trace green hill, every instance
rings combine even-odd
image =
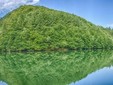
[[[21,7],[17,9],[10,13],[0,20],[0,50],[3,51],[22,51],[41,50],[49,50],[68,49],[84,49],[103,48],[105,49],[112,48],[113,44],[113,38],[112,33],[102,27],[97,26],[78,16],[64,12],[46,8],[45,7],[37,6],[21,6]]]

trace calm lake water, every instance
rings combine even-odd
[[[113,85],[113,51],[104,51],[100,50],[102,51],[82,51],[76,52],[78,51],[60,52],[46,52],[28,53],[16,53],[8,54],[2,53],[0,56],[0,85]]]

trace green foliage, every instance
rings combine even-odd
[[[98,26],[96,26],[93,24],[78,16],[71,14],[59,11],[54,10],[39,6],[21,6],[21,7],[17,9],[10,13],[0,20],[0,50],[5,51],[13,51],[32,50],[52,50],[65,48],[68,49],[81,49],[86,48],[90,49],[95,48],[112,48],[113,44],[113,33],[110,32],[106,30],[102,27]]]

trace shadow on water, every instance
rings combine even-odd
[[[6,81],[8,84],[9,85],[68,85],[73,82],[76,82],[84,78],[89,74],[97,70],[101,69],[105,67],[109,67],[113,65],[113,51],[78,51],[80,52],[74,51],[70,51],[72,52],[47,52],[29,53],[19,53],[5,54],[1,54],[0,57],[0,80]]]

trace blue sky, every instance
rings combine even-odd
[[[113,27],[113,15],[112,17],[113,13],[113,0],[10,0],[11,1],[14,3],[16,3],[17,6],[19,4],[17,3],[26,4],[32,4],[30,5],[34,4],[37,5],[46,6],[46,7],[54,9],[63,11],[75,14],[84,18],[93,23],[97,25],[108,26],[109,26]],[[6,9],[10,9],[10,7],[7,8],[7,4],[6,4],[6,8],[4,7]],[[11,9],[13,9],[12,7],[15,5],[13,4],[11,7]],[[0,15],[2,15],[3,11],[1,14],[0,12]],[[3,3],[8,3],[9,2],[5,2]],[[7,1],[9,1],[7,0],[5,0]],[[17,1],[15,2],[13,1]],[[1,8],[0,10],[1,12]]]
[[[82,17],[95,24],[105,26],[112,26],[113,28],[113,0],[42,0],[37,4],[41,5],[51,8],[64,11],[75,14]]]

